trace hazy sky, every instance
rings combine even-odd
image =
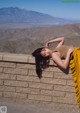
[[[55,17],[65,18],[70,19],[75,19],[80,20],[80,0],[0,0],[0,8],[5,7],[17,7],[24,8],[28,10],[31,10],[44,13],[49,14]]]

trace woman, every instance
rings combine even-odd
[[[72,46],[70,46],[64,45],[64,37],[59,37],[61,38],[57,38],[49,41],[45,44],[45,47],[36,49],[32,54],[35,58],[36,64],[36,72],[39,78],[43,77],[42,76],[42,69],[47,67],[50,59],[51,57],[53,61],[59,66],[64,69],[67,69],[69,62],[71,54],[74,50],[75,48]],[[52,43],[56,43],[54,42],[58,42],[58,43],[57,47],[53,50],[51,50],[48,48]],[[61,59],[65,58],[64,59],[64,60]]]
[[[47,42],[45,46],[46,47],[36,49],[32,54],[35,58],[36,64],[36,72],[39,78],[43,77],[42,76],[42,69],[47,67],[50,59],[51,57],[53,61],[59,66],[64,69],[67,69],[68,65],[69,65],[72,72],[73,79],[74,81],[74,86],[75,86],[77,101],[80,109],[80,48],[78,48],[71,46],[64,45],[64,37],[59,37],[61,38],[57,38],[53,40]],[[50,50],[48,47],[53,43],[55,42],[59,42],[58,43],[57,47],[53,50]],[[63,59],[65,60],[62,60]]]

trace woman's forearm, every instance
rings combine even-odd
[[[49,47],[52,43],[56,42],[60,42],[59,43],[57,47],[61,46],[64,42],[64,37],[61,37],[54,39],[47,42],[45,46],[45,47]]]
[[[68,66],[70,58],[71,53],[74,51],[74,47],[72,45],[68,51],[66,58],[66,60],[65,58],[63,65],[64,63],[64,65],[65,70]]]
[[[70,58],[70,53],[68,53],[65,60],[63,60],[63,68],[66,69],[68,67]]]
[[[64,37],[61,37],[48,41],[48,43],[52,43],[57,42],[64,41]]]
[[[64,37],[60,37],[55,39],[54,39],[47,42],[45,46],[45,47],[49,47],[52,43],[57,42],[59,42],[58,47],[62,45],[64,42]]]

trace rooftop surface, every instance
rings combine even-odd
[[[7,107],[7,113],[76,113],[80,113],[78,108],[73,108],[69,107],[71,108],[67,107],[57,107],[59,106],[56,107],[44,105],[30,104],[26,103],[28,104],[23,104],[19,103],[3,101],[4,102],[0,102],[0,108],[2,106],[6,106]],[[6,112],[0,112],[2,113],[6,113]]]

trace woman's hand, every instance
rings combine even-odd
[[[71,46],[68,51],[68,54],[71,54],[73,52],[74,48],[75,47]]]
[[[48,41],[45,45],[45,47],[49,47],[51,43],[49,42]]]

